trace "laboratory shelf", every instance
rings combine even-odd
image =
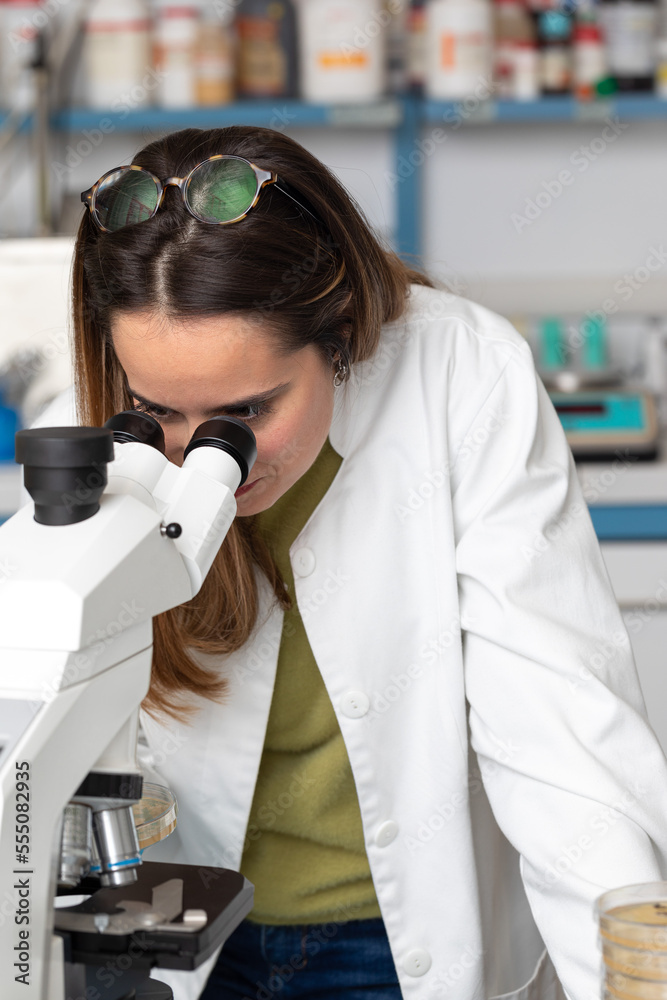
[[[667,119],[667,100],[650,94],[624,94],[585,102],[569,97],[544,98],[530,102],[482,100],[473,97],[461,102],[441,102],[410,95],[395,95],[370,103],[348,104],[313,104],[299,100],[245,100],[210,108],[163,109],[154,107],[135,109],[125,107],[103,110],[72,108],[55,111],[51,117],[52,129],[86,141],[86,133],[90,131],[160,133],[189,127],[206,128],[245,124],[279,129],[333,127],[363,130],[388,128],[394,135],[394,162],[391,176],[396,206],[396,227],[394,245],[400,254],[409,259],[419,258],[422,244],[421,166],[426,158],[420,147],[422,131],[440,126],[444,133],[461,125],[512,123],[592,122],[602,125],[609,118],[623,121]],[[20,128],[24,133],[33,126],[28,115]],[[0,109],[0,135],[8,115]]]
[[[472,97],[463,102],[424,100],[421,105],[420,119],[423,123],[448,125],[501,123],[508,122],[573,122],[604,121],[607,117],[616,116],[622,119],[651,120],[667,118],[667,100],[650,94],[623,94],[589,101],[579,101],[572,97],[541,98],[533,101],[491,100],[482,100]]]
[[[396,128],[403,119],[403,107],[400,100],[392,99],[360,104],[311,104],[303,101],[275,99],[239,101],[215,107],[202,107],[174,109],[152,107],[129,110],[126,106],[119,109],[95,110],[84,108],[72,108],[55,113],[52,118],[53,127],[60,131],[77,131],[102,127],[101,122],[107,122],[121,131],[141,131],[148,129],[214,128],[238,124],[270,127],[281,130],[296,127],[321,127]]]
[[[400,99],[388,99],[366,104],[311,104],[297,100],[255,101],[240,101],[215,107],[201,107],[177,109],[150,107],[130,110],[127,106],[105,109],[71,108],[55,111],[51,117],[51,125],[55,131],[73,132],[98,129],[109,132],[114,131],[175,130],[188,127],[201,128],[222,127],[237,124],[270,127],[280,130],[295,127],[397,128],[403,119],[403,106]],[[32,128],[32,117],[26,114],[20,129],[25,132]],[[9,115],[0,109],[0,134]]]
[[[599,541],[663,540],[667,538],[667,504],[659,505],[624,505],[614,506],[592,505],[588,508]]]

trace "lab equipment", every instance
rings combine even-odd
[[[588,318],[585,327],[585,336],[581,348],[581,363],[583,368],[589,371],[604,372],[608,365],[607,352],[607,345],[606,318],[601,314],[594,314]]]
[[[380,0],[310,0],[299,6],[299,53],[301,72],[301,88],[303,100],[314,102],[358,102],[379,100],[385,88],[385,33],[391,17],[383,8]]]
[[[83,60],[86,80],[85,97],[88,107],[104,110],[118,106],[124,95],[131,94],[134,107],[149,104],[150,91],[142,83],[151,64],[151,25],[148,6],[143,0],[93,0],[88,9],[84,26]]]
[[[169,789],[151,782],[144,781],[142,799],[132,807],[139,845],[142,850],[160,841],[170,834],[176,828],[177,810],[177,803],[174,795]]]
[[[652,395],[645,390],[616,389],[591,389],[581,392],[565,393],[551,392],[551,398],[564,429],[574,457],[590,461],[609,459],[621,448],[626,457],[652,459],[657,456],[659,431],[655,401]]]
[[[234,98],[234,43],[231,23],[233,11],[225,8],[214,0],[209,0],[202,6],[196,50],[196,101],[199,106],[219,106],[231,102]]]
[[[541,369],[545,372],[550,372],[562,367],[566,359],[566,349],[564,338],[562,322],[559,317],[547,316],[540,321],[540,349],[539,360]]]
[[[651,91],[654,87],[656,63],[656,39],[659,23],[659,6],[656,0],[601,0],[599,8],[601,24],[606,42],[608,66],[619,91]]]
[[[425,87],[427,96],[433,99],[448,100],[464,99],[474,94],[481,84],[490,82],[492,71],[493,26],[491,4],[486,0],[427,0],[426,16],[425,63],[426,68]]]
[[[572,64],[572,16],[566,10],[550,8],[540,11],[537,17],[539,48],[539,57],[541,93],[546,96],[555,96],[568,94],[572,88],[573,69]]]
[[[649,882],[615,889],[605,893],[597,900],[596,908],[600,926],[600,940],[603,956],[604,1000],[653,1000],[667,996],[667,882]]]
[[[153,41],[153,63],[158,76],[157,101],[160,106],[168,108],[193,108],[197,102],[197,45],[200,26],[200,11],[198,6],[187,0],[160,0],[156,6],[156,16]]]
[[[113,984],[100,993],[107,1000],[169,1000],[172,990],[147,980],[151,967],[194,969],[224,941],[252,907],[253,886],[237,872],[211,868],[203,881],[200,866],[143,862],[132,809],[142,801],[142,775],[136,756],[139,705],[148,691],[151,671],[152,617],[191,599],[198,592],[236,513],[235,490],[244,483],[257,455],[254,434],[240,420],[216,416],[195,430],[180,468],[166,460],[161,426],[148,415],[130,411],[113,417],[104,428],[78,427],[32,429],[17,434],[17,461],[23,464],[25,484],[33,499],[0,528],[0,781],[3,795],[0,817],[0,895],[5,916],[0,923],[0,981],[3,1000],[63,1000],[101,990],[100,970],[114,968]],[[90,896],[72,906],[54,906],[54,896],[74,892]]]
[[[573,79],[575,96],[580,100],[589,100],[596,97],[604,87],[607,75],[606,55],[603,36],[594,9],[584,9],[580,12],[574,28],[573,39]]]
[[[237,60],[237,84],[239,97],[253,98],[296,97],[298,76],[297,61],[296,13],[292,0],[241,0],[237,10],[236,25],[238,41]]]

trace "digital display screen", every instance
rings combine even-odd
[[[566,404],[557,404],[555,406],[557,413],[572,414],[605,414],[606,409],[601,403],[592,403],[588,404],[580,403],[570,403]]]

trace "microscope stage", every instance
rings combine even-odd
[[[64,937],[68,962],[102,966],[109,958],[132,950],[134,967],[150,969],[156,967],[182,970],[195,969],[226,940],[250,911],[253,904],[253,885],[239,873],[228,869],[145,861],[137,870],[138,881],[128,886],[98,889],[84,902],[69,908],[56,908],[54,916],[54,930]],[[86,891],[85,883],[77,891]]]

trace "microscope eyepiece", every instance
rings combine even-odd
[[[123,443],[134,442],[146,444],[155,448],[163,454],[165,453],[165,439],[163,429],[157,420],[148,414],[137,410],[126,410],[114,415],[105,422],[104,427],[110,429],[113,433],[114,442]]]
[[[242,421],[235,418],[221,415],[212,418],[199,425],[194,432],[184,452],[184,460],[193,449],[204,446],[216,447],[230,454],[236,461],[242,474],[239,486],[244,484],[257,456],[257,449],[255,436],[252,430]]]
[[[104,428],[84,427],[53,427],[23,430],[16,433],[15,461],[24,466],[24,484],[35,503],[35,521],[47,525],[67,525],[82,521],[94,515],[99,509],[99,500],[107,483],[107,464],[113,460],[114,454],[112,431]]]

